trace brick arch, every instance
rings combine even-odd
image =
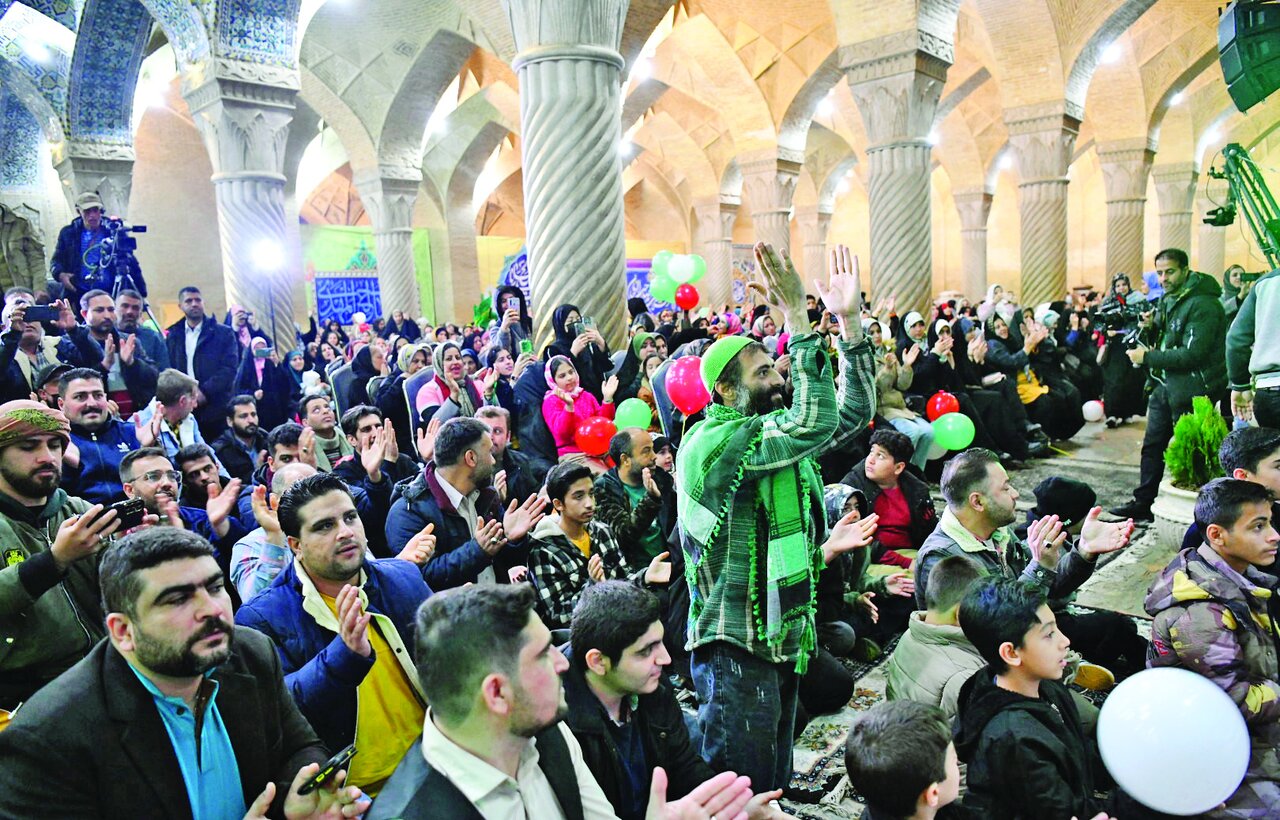
[[[426,42],[416,56],[411,67],[401,82],[379,128],[378,153],[382,161],[397,161],[404,157],[414,157],[420,152],[427,123],[442,95],[463,68],[477,46],[474,42],[451,30],[441,28]]]
[[[1099,63],[1102,52],[1122,35],[1157,0],[1121,0],[1117,7],[1089,37],[1072,63],[1065,81],[1064,95],[1069,106],[1076,106],[1083,109],[1090,84]]]
[[[321,79],[304,64],[300,68],[301,88],[298,95],[335,133],[346,149],[353,169],[358,173],[377,166],[377,153],[374,143],[365,125],[343,100]]]
[[[719,189],[719,178],[705,152],[674,117],[665,111],[654,111],[632,135],[633,141],[644,149],[645,154],[659,157],[671,168],[678,169],[687,180],[691,198],[698,199],[716,196]]]
[[[838,49],[834,49],[811,74],[792,99],[782,117],[778,135],[778,146],[783,149],[799,151],[804,149],[807,134],[818,105],[839,84],[843,77]]]
[[[140,0],[86,0],[71,65],[71,75],[75,80],[69,87],[67,119],[70,139],[77,141],[132,145],[131,120],[136,82],[154,19]]]
[[[993,67],[1003,93],[1002,107],[1010,108],[1063,98],[1067,72],[1063,62],[1054,18],[1045,0],[1021,0],[1013,4],[1003,0],[974,0],[974,5],[983,24],[992,49]]]

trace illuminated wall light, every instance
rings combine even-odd
[[[927,144],[931,146],[936,146],[940,143],[940,138],[936,131],[932,131],[927,135],[926,140]]]
[[[835,110],[835,106],[832,100],[828,97],[821,100],[817,106],[816,115],[823,117],[829,117],[833,115]]]
[[[1001,170],[1010,170],[1013,166],[1013,158],[1007,154],[1002,155],[998,162],[998,168]]]
[[[1117,42],[1112,42],[1102,50],[1100,57],[1100,62],[1106,64],[1113,63],[1120,59],[1122,53],[1120,44]]]
[[[1181,104],[1185,99],[1185,93],[1182,91],[1178,91],[1172,95],[1169,101],[1169,106],[1176,106]]]

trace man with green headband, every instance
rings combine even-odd
[[[785,250],[780,257],[768,245],[758,244],[754,253],[763,282],[750,285],[782,312],[789,332],[794,398],[786,408],[782,381],[763,345],[743,336],[727,336],[711,346],[702,357],[701,376],[712,397],[704,419],[688,432],[677,456],[679,522],[690,591],[689,643],[702,732],[701,754],[714,768],[748,774],[755,789],[783,788],[789,778],[798,681],[816,647],[815,590],[819,572],[837,553],[869,544],[874,515],[855,526],[842,519],[826,539],[822,485],[816,461],[826,451],[844,446],[874,417],[875,395],[873,354],[860,325],[860,285],[857,261],[843,245],[832,251],[829,283],[818,292],[840,325],[838,391],[822,338],[809,326],[804,286]]]

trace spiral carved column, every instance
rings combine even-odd
[[[922,310],[928,305],[932,288],[932,275],[929,161],[932,148],[925,142],[911,141],[867,150],[869,169],[868,184],[873,292],[876,297],[895,296],[901,310]]]
[[[1020,302],[1026,306],[1062,298],[1066,291],[1067,255],[1067,206],[1068,182],[1066,176],[1080,119],[1064,112],[1059,104],[1048,106],[1031,106],[1006,112],[1006,120],[1010,130],[1010,140],[1017,153],[1020,175],[1021,269],[1022,277]]]
[[[280,345],[292,345],[294,339],[293,288],[301,278],[301,271],[288,269],[285,260],[295,257],[286,251],[284,153],[299,83],[298,72],[223,59],[214,78],[184,94],[212,161],[227,304],[240,303],[251,309]]]
[[[987,223],[993,198],[991,194],[980,190],[958,191],[953,195],[961,221],[963,291],[975,303],[983,297],[987,286]]]
[[[1192,210],[1198,178],[1198,173],[1193,162],[1159,165],[1151,169],[1156,185],[1160,214],[1160,248],[1174,247],[1189,250],[1191,246],[1192,230],[1194,215]]]
[[[378,263],[378,275],[383,315],[389,317],[394,310],[404,310],[406,316],[417,317],[422,312],[412,247],[412,214],[420,180],[368,176],[355,179],[362,201],[370,217],[374,232],[375,250]]]
[[[701,294],[701,304],[716,311],[725,304],[732,302],[732,232],[739,205],[716,200],[694,204],[696,251],[704,257],[707,267],[707,273],[697,286]]]
[[[592,318],[612,349],[620,349],[626,337],[624,215],[620,155],[622,58],[618,51],[628,0],[505,0],[519,52],[513,64],[519,78],[524,191],[535,339],[539,347],[553,340],[552,313],[557,305],[571,302]]]
[[[1143,270],[1144,218],[1147,184],[1154,152],[1148,149],[1145,139],[1113,143],[1104,143],[1096,146],[1103,173],[1107,207],[1107,244],[1106,269],[1108,278],[1121,272],[1133,275]]]

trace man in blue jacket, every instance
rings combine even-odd
[[[141,448],[135,426],[111,415],[107,403],[104,379],[100,371],[89,368],[76,368],[64,373],[60,380],[60,408],[70,422],[71,445],[64,450],[62,487],[71,495],[82,498],[93,504],[109,504],[124,500],[126,496],[120,477],[120,463],[127,454]]]
[[[409,649],[415,642],[415,611],[432,594],[418,567],[404,560],[368,558],[364,527],[346,483],[332,474],[318,473],[298,481],[282,494],[276,514],[294,559],[264,591],[240,609],[235,621],[269,636],[279,650],[287,686],[299,707],[328,747],[339,750],[354,741],[360,751],[349,766],[347,782],[375,795],[422,730],[426,701]]]
[[[441,590],[473,583],[508,583],[510,569],[525,562],[529,548],[523,539],[543,517],[543,503],[533,494],[522,503],[514,498],[505,511],[492,484],[496,466],[489,426],[474,418],[458,416],[444,423],[437,434],[432,462],[412,481],[395,486],[386,528],[387,546],[393,554],[399,552],[415,534],[431,523],[438,541],[435,554],[422,571],[432,589]]]

